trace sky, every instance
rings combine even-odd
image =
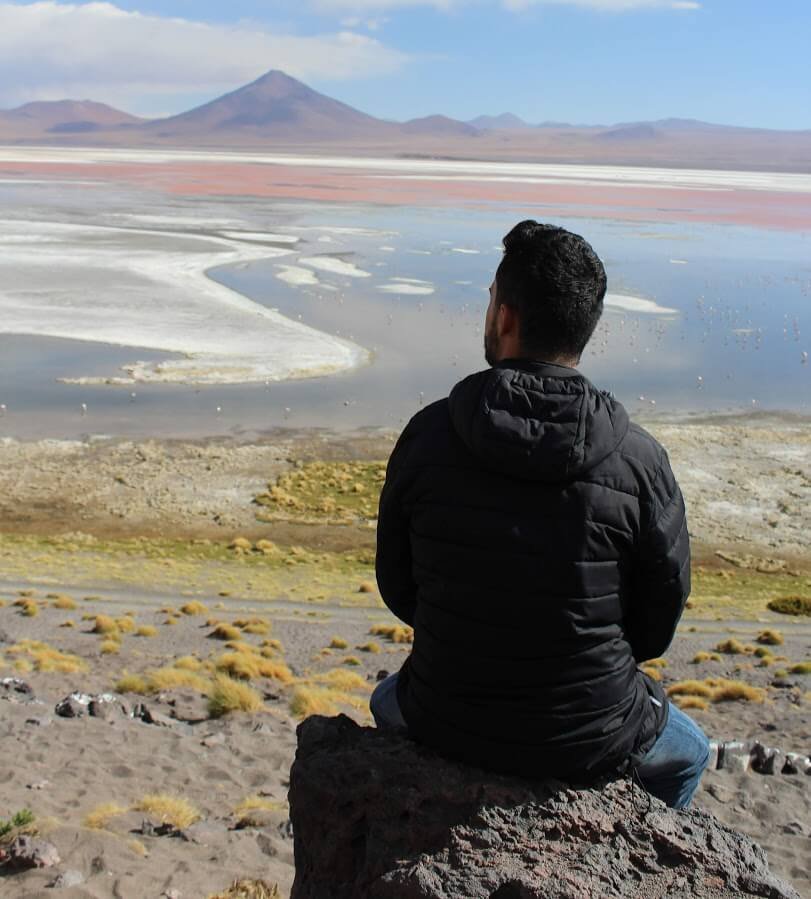
[[[603,125],[681,116],[732,125],[811,130],[811,2],[807,0],[385,0],[117,0],[113,2],[0,2],[0,108],[11,108],[31,100],[94,99],[150,118],[178,113],[251,81],[271,69],[280,69],[323,92],[376,116],[399,120],[439,113],[466,120],[481,114],[515,113],[531,123],[554,121]]]

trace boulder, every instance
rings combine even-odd
[[[444,759],[400,735],[359,726],[345,716],[330,718],[314,715],[299,726],[296,758],[291,771],[289,796],[296,870],[291,899],[507,899],[609,899],[646,896],[676,899],[737,899],[747,896],[800,899],[797,892],[770,872],[764,851],[747,837],[724,826],[711,815],[697,810],[675,811],[649,796],[625,777],[590,786],[569,785],[553,780],[532,781],[489,773]]]

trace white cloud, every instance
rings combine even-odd
[[[173,96],[214,94],[236,88],[275,67],[301,79],[321,78],[344,79],[396,72],[409,57],[369,36],[348,31],[310,36],[276,33],[254,23],[213,24],[125,11],[108,2],[65,4],[45,0],[24,5],[0,2],[0,109],[33,99],[91,98],[145,113],[144,102],[171,107]]]

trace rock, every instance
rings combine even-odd
[[[40,727],[45,727],[51,725],[53,722],[53,718],[48,715],[40,717],[33,717],[25,719],[25,724],[29,726]]]
[[[201,739],[201,745],[207,748],[212,748],[226,744],[226,737],[222,732],[218,733],[207,735]]]
[[[382,669],[377,672],[375,678],[376,682],[380,682],[386,679],[390,674],[386,669]]]
[[[786,754],[784,764],[780,773],[792,775],[809,773],[809,769],[811,769],[811,760],[800,754],[790,752]]]
[[[16,677],[7,677],[0,679],[0,697],[14,703],[23,703],[32,702],[34,698],[34,692],[32,687],[27,683],[21,679]]]
[[[718,741],[713,740],[709,742],[709,757],[707,769],[711,771],[717,769],[719,760],[720,747]]]
[[[84,875],[79,871],[73,869],[69,869],[60,874],[52,881],[47,885],[51,888],[58,889],[64,889],[82,885],[85,881]]]
[[[6,870],[19,871],[36,868],[38,869],[52,867],[60,863],[61,859],[55,846],[50,842],[28,835],[19,835],[8,846],[0,849],[0,863]]]
[[[88,708],[93,697],[85,693],[74,692],[57,703],[54,710],[57,716],[68,718],[75,718],[82,717],[88,713]]]
[[[749,770],[751,762],[750,748],[748,744],[738,741],[727,741],[722,744],[720,748],[718,768],[733,773],[745,773]]]
[[[93,697],[88,704],[88,714],[92,717],[100,718],[106,720],[112,717],[130,716],[130,709],[128,703],[110,694],[101,694],[103,695]]]
[[[781,772],[783,764],[783,753],[778,749],[766,746],[756,741],[753,747],[751,768],[756,772],[765,775],[773,775]]]
[[[146,708],[142,718],[145,723],[163,727],[173,727],[176,723],[176,719],[172,719],[171,717],[160,712],[159,712]]]
[[[333,718],[314,716],[299,725],[297,754],[291,773],[289,794],[296,872],[290,899],[495,899],[556,899],[667,896],[673,899],[737,899],[747,896],[799,899],[799,893],[770,873],[764,851],[749,838],[722,825],[713,816],[699,810],[673,811],[657,800],[643,796],[627,777],[590,787],[566,785],[553,780],[532,781],[493,774],[447,761],[400,735],[359,726],[344,715]]]
[[[42,780],[44,781],[34,782],[26,785],[26,788],[30,790],[34,790],[38,791],[46,789],[51,783],[47,780]]]

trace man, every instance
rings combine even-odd
[[[630,420],[614,397],[597,389],[575,368],[602,312],[607,279],[601,262],[584,238],[553,226],[524,220],[504,238],[504,253],[491,287],[485,323],[485,357],[491,368],[465,378],[448,397],[425,408],[409,422],[392,453],[380,502],[376,574],[383,599],[394,614],[414,628],[413,650],[400,672],[379,683],[370,703],[378,726],[406,728],[412,737],[448,756],[495,771],[578,780],[634,770],[646,789],[675,808],[688,806],[708,759],[708,740],[692,720],[668,702],[660,686],[637,669],[638,663],[661,655],[670,644],[690,589],[689,541],[683,500],[663,448]]]

